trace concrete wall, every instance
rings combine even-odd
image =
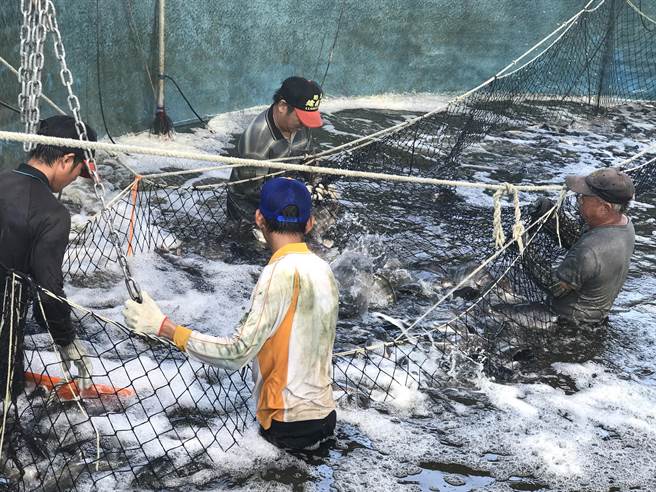
[[[201,0],[167,0],[167,73],[176,79],[200,114],[212,114],[265,103],[283,78],[296,73],[321,80],[343,7],[334,56],[323,88],[328,95],[366,95],[387,92],[431,92],[462,91],[487,78],[580,9],[584,0],[259,0],[237,1]],[[145,68],[147,64],[156,85],[156,0],[55,0],[70,67],[76,77],[75,88],[80,98],[84,117],[104,135],[99,110],[99,88],[102,94],[108,128],[115,134],[148,128],[154,112],[153,92]],[[20,0],[0,0],[0,55],[18,66]],[[65,106],[64,92],[55,71],[56,63],[51,46],[47,48],[45,93]],[[175,122],[194,118],[171,83],[167,83],[166,107]],[[0,99],[15,105],[19,86],[14,76],[0,66]],[[0,128],[21,128],[16,115],[0,107]],[[44,116],[52,112],[44,106]],[[96,38],[100,57],[96,56]]]

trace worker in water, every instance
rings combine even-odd
[[[303,182],[281,177],[265,181],[260,194],[259,205],[254,214],[255,220],[273,254],[253,291],[249,313],[237,331],[231,338],[212,336],[177,325],[162,313],[155,302],[144,292],[142,305],[130,300],[125,303],[124,315],[127,325],[136,332],[159,336],[173,341],[178,348],[198,360],[230,370],[237,370],[252,360],[255,385],[256,416],[263,436],[278,447],[289,449],[302,449],[315,446],[333,434],[336,422],[335,404],[332,391],[332,356],[338,309],[338,289],[329,265],[309,250],[303,238],[314,225],[311,197]]]
[[[267,160],[291,157],[300,157],[311,153],[312,145],[311,129],[321,127],[323,123],[319,110],[322,97],[322,90],[316,82],[297,76],[286,78],[273,96],[273,103],[253,120],[241,136],[238,145],[238,155],[242,158],[258,160]],[[230,218],[252,224],[259,201],[259,192],[266,176],[276,171],[268,168],[250,167],[234,167],[229,180],[234,183],[228,187],[227,207]]]
[[[68,244],[71,225],[70,213],[52,193],[59,193],[79,176],[90,177],[83,150],[79,148],[70,148],[39,144],[29,154],[26,163],[20,164],[16,169],[0,173],[0,243],[1,287],[8,288],[8,272],[12,270],[31,277],[35,283],[59,297],[64,298],[62,265]],[[91,366],[83,345],[78,338],[70,317],[70,308],[67,303],[46,295],[40,295],[40,304],[35,304],[34,315],[39,324],[50,333],[67,368],[76,367],[79,387],[85,388],[91,384]],[[11,330],[3,329],[0,334],[0,387],[5,389],[8,378],[12,380],[12,399],[16,397],[24,387],[24,372],[22,322],[9,340]],[[69,116],[53,116],[40,122],[38,134],[53,137],[79,139],[74,118]],[[96,132],[86,124],[87,137],[91,141],[96,141]],[[21,303],[26,304],[28,289],[24,288]],[[6,302],[2,309],[3,318],[10,314],[3,311],[8,308]]]
[[[571,246],[562,262],[557,267],[549,290],[551,295],[550,305],[554,313],[563,321],[575,326],[596,325],[606,320],[612,306],[626,280],[634,248],[635,234],[633,223],[626,213],[634,194],[634,184],[628,175],[614,168],[605,168],[584,176],[567,176],[566,187],[577,194],[578,210],[585,223],[582,234]],[[535,203],[535,216],[543,215],[554,205],[544,198]]]

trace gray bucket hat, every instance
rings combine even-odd
[[[596,196],[607,202],[617,204],[623,204],[627,203],[632,199],[635,192],[634,184],[629,176],[625,173],[616,168],[605,168],[593,172],[587,176],[579,176],[573,175],[567,176],[565,181],[568,189],[576,193],[588,196]]]

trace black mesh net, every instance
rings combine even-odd
[[[477,90],[450,103],[445,110],[431,113],[397,131],[376,138],[374,142],[331,157],[331,164],[341,167],[443,178],[451,178],[462,174],[459,158],[467,148],[492,132],[499,133],[505,129],[524,128],[537,124],[547,125],[570,121],[576,116],[593,115],[613,105],[630,102],[653,100],[656,96],[656,32],[654,26],[623,0],[591,1],[587,9],[563,25],[533,51],[519,59]]]
[[[408,388],[430,389],[454,379],[478,377],[482,372],[504,381],[547,365],[557,353],[586,358],[583,346],[594,352],[594,341],[573,344],[570,331],[551,310],[549,293],[554,267],[580,234],[581,222],[570,198],[555,212],[538,214],[523,206],[525,251],[512,238],[514,207],[501,207],[501,224],[508,239],[500,250],[495,246],[492,208],[473,203],[447,187],[340,177],[326,182],[316,209],[318,230],[311,240],[319,254],[340,253],[331,263],[340,283],[342,305],[334,361],[334,382],[337,398],[360,405],[382,405]],[[129,481],[134,487],[163,488],[184,484],[186,476],[211,468],[215,451],[229,449],[253,420],[250,375],[243,371],[231,374],[190,360],[172,346],[133,335],[119,323],[77,306],[71,306],[80,338],[92,358],[94,390],[74,399],[77,389],[68,382],[48,333],[31,321],[30,304],[46,294],[26,280],[4,270],[3,347],[11,347],[13,364],[0,367],[8,393],[5,397],[2,457],[8,487],[69,489]],[[545,127],[574,118],[595,117],[617,104],[638,106],[656,96],[655,27],[625,1],[594,2],[537,48],[480,89],[451,103],[444,111],[432,113],[360,145],[334,154],[320,162],[332,166],[415,176],[447,178],[472,178],[471,168],[462,165],[468,149],[485,137],[515,129]],[[119,272],[107,225],[111,220],[119,236],[121,250],[130,256],[149,251],[197,254],[226,261],[247,262],[264,259],[266,252],[253,253],[245,237],[252,233],[232,224],[226,216],[226,183],[207,182],[195,187],[180,186],[176,177],[142,177],[118,196],[104,214],[89,221],[71,242],[63,268],[73,285],[93,285],[109,273]],[[636,183],[636,198],[642,201],[652,198],[656,161],[649,153],[624,164]],[[358,297],[362,290],[377,290],[379,305],[368,304]],[[10,388],[13,367],[23,374]],[[15,361],[18,353],[25,357],[24,367]],[[492,192],[480,194],[492,204]]]
[[[251,393],[251,375],[248,369],[230,374],[218,369],[191,361],[171,345],[135,336],[122,326],[73,304],[71,315],[92,369],[93,386],[80,389],[63,367],[61,352],[44,329],[36,324],[28,314],[30,309],[40,309],[42,297],[50,295],[21,277],[3,270],[4,290],[3,331],[14,343],[3,346],[3,361],[12,361],[2,374],[4,394],[2,465],[10,490],[67,490],[95,486],[110,487],[128,483],[137,488],[158,489],[182,485],[185,477],[211,467],[213,449],[225,451],[237,443],[240,434],[254,419],[249,401]],[[6,386],[7,374],[15,373],[13,387]]]

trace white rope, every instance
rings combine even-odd
[[[500,188],[494,193],[493,198],[493,234],[495,242],[495,245],[497,249],[501,247],[505,244],[506,240],[505,234],[503,228],[501,213],[501,198],[507,193],[507,189]]]
[[[616,166],[618,167],[622,167],[627,164],[639,158],[648,153],[655,152],[656,150],[656,144],[652,144],[652,145],[646,147],[646,148],[621,162]]]
[[[114,152],[154,155],[164,157],[174,157],[192,160],[230,164],[234,167],[244,167],[273,168],[283,170],[361,178],[424,184],[481,189],[498,190],[506,187],[506,185],[420,177],[330,168],[287,163],[238,158],[198,152],[180,151],[173,151],[157,147],[145,147],[132,145],[114,144],[103,142],[94,142],[60,138],[16,132],[0,131],[0,140],[23,142],[32,142],[63,147],[73,147]],[[560,191],[561,185],[512,185],[520,191]],[[175,174],[190,173],[198,173],[197,169],[186,171],[176,171]],[[158,173],[157,176],[166,176],[166,173]]]
[[[484,182],[472,182],[412,176],[396,175],[294,164],[229,157],[196,152],[178,151],[172,151],[155,147],[143,147],[66,139],[21,133],[0,131],[0,140],[33,141],[50,145],[91,148],[98,150],[107,150],[158,155],[165,157],[181,157],[189,159],[232,164],[234,166],[246,166],[270,169],[277,168],[282,170],[334,175],[360,178],[424,184],[442,186],[494,190],[494,238],[498,248],[505,242],[505,236],[501,222],[501,196],[512,193],[516,196],[515,203],[515,225],[513,229],[513,235],[521,244],[521,236],[523,232],[518,195],[519,191],[561,191],[563,185],[515,185],[507,183],[497,184],[492,184]],[[172,175],[178,175],[186,173],[199,173],[198,169],[197,170],[175,171]],[[157,178],[169,175],[169,173],[156,173]],[[205,172],[213,168],[204,168]]]
[[[524,250],[523,237],[525,230],[521,217],[521,210],[519,198],[519,190],[518,186],[507,183],[502,183],[502,187],[497,190],[493,196],[493,224],[495,244],[498,249],[506,243],[506,238],[503,227],[501,212],[501,201],[504,196],[513,194],[514,218],[514,224],[512,229],[513,237],[513,241],[517,243],[521,254]],[[559,187],[562,194],[565,189],[563,185]]]
[[[627,4],[640,15],[644,18],[653,23],[656,24],[656,20],[647,15],[643,12],[630,0],[626,0]]]
[[[6,421],[10,406],[11,394],[11,389],[13,381],[13,358],[12,349],[13,327],[14,306],[15,298],[15,281],[16,275],[12,271],[11,278],[11,298],[10,305],[8,349],[7,363],[6,384],[5,393],[3,401],[3,407],[2,426],[0,436],[0,464],[2,459],[2,452],[4,448],[4,440],[6,428]],[[7,287],[7,282],[9,278],[8,276],[5,285],[5,297],[3,300],[3,307],[6,307]]]
[[[42,94],[41,97],[54,109],[59,113],[63,115],[67,114],[62,109],[46,96]],[[10,63],[0,56],[0,62],[4,65],[13,73],[19,78],[19,73]]]
[[[656,162],[656,157],[655,157],[642,164],[629,169],[624,170],[625,173],[629,173],[634,172],[655,162]]]
[[[562,248],[562,242],[560,232],[560,214],[556,212],[555,216],[556,224],[556,233],[558,241],[559,247]],[[560,194],[555,207],[557,212],[559,210],[563,203],[567,194],[567,190],[565,186]]]

